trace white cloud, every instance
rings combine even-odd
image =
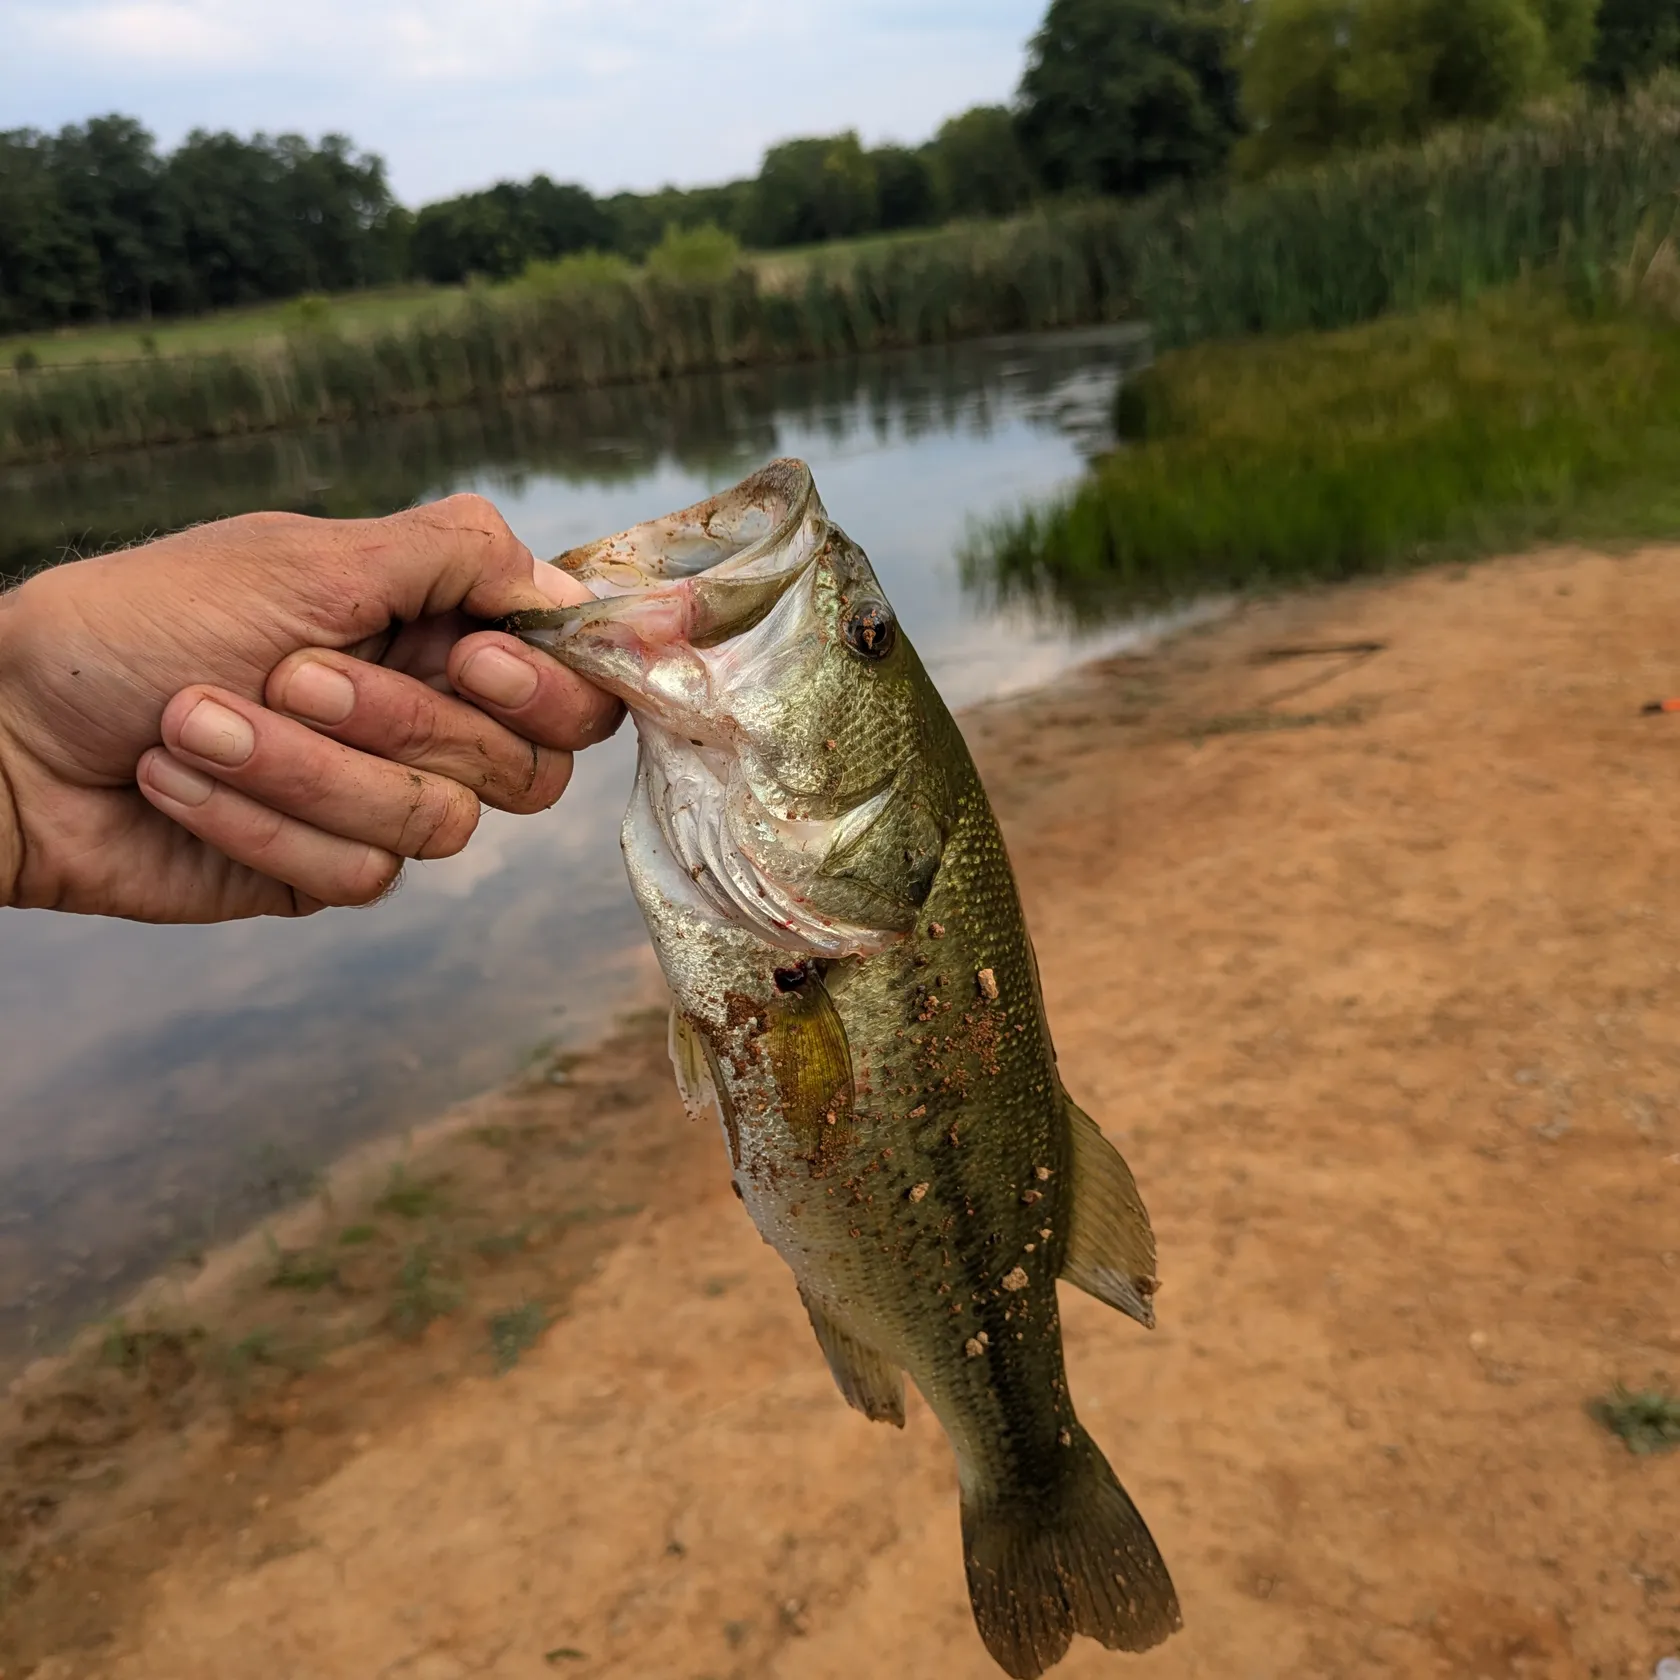
[[[0,68],[0,104],[9,122],[52,127],[112,109],[137,115],[170,145],[192,127],[344,132],[387,157],[397,192],[411,202],[542,169],[601,190],[717,180],[753,171],[765,145],[789,135],[855,127],[868,139],[920,139],[958,108],[1009,97],[1045,0],[735,0],[720,6],[689,0],[230,0],[6,0],[8,49]]]

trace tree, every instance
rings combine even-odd
[[[1035,182],[1010,112],[1004,106],[977,106],[943,122],[929,148],[944,210],[951,216],[1000,217],[1020,211],[1032,197]]]
[[[33,130],[0,132],[0,331],[12,332],[73,319],[99,291],[99,270],[96,249],[62,204],[50,162],[51,139]]]
[[[940,203],[933,172],[925,151],[894,145],[884,145],[870,150],[865,156],[876,183],[876,223],[884,231],[926,226],[940,220]]]
[[[753,206],[748,230],[751,242],[762,247],[786,246],[845,238],[872,231],[878,224],[877,184],[874,169],[855,132],[850,131],[832,137],[793,139],[767,150],[755,186]]]
[[[1253,128],[1243,162],[1251,169],[1316,158],[1340,147],[1415,140],[1445,121],[1487,121],[1506,115],[1537,94],[1562,86],[1578,72],[1591,46],[1594,0],[1258,0],[1261,8],[1248,42],[1243,94]]]
[[[1597,39],[1585,73],[1589,82],[1607,90],[1622,94],[1665,68],[1680,66],[1680,0],[1603,0],[1597,15]]]
[[[1223,0],[1052,0],[1042,26],[1032,41],[1020,91],[1019,133],[1025,152],[1045,187],[1054,192],[1141,193],[1169,179],[1206,175],[1220,168],[1240,130],[1238,79],[1233,63],[1234,23]]]

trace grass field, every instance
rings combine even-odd
[[[1485,296],[1474,304],[1399,315],[1343,331],[1209,344],[1167,354],[1121,395],[1116,420],[1128,438],[1070,497],[1026,510],[978,535],[965,558],[970,575],[1008,591],[1053,593],[1078,610],[1356,574],[1558,538],[1608,540],[1676,535],[1680,525],[1680,328],[1650,307],[1629,305],[1585,315],[1571,308],[1560,285],[1529,283]]]
[[[0,371],[14,370],[19,354],[30,351],[42,367],[143,360],[151,356],[188,356],[282,348],[289,333],[303,329],[336,331],[352,338],[404,327],[429,310],[448,311],[464,297],[464,288],[441,288],[415,285],[331,295],[309,303],[296,299],[169,320],[97,324],[0,337]]]
[[[437,287],[418,284],[282,301],[168,320],[85,325],[0,337],[0,377],[15,369],[19,355],[32,356],[42,368],[101,362],[140,361],[152,356],[194,356],[230,352],[260,353],[283,349],[289,335],[302,331],[330,331],[352,339],[405,328],[423,314],[447,315],[467,297],[468,287]],[[972,231],[960,224],[936,230],[921,229],[768,252],[744,252],[743,261],[769,290],[784,290],[803,281],[813,268],[843,266],[894,248],[930,242]]]

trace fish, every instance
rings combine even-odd
[[[1149,1529],[1075,1411],[1064,1366],[1057,1286],[1060,1278],[1153,1328],[1157,1251],[1131,1169],[1061,1082],[1033,950],[1000,829],[962,735],[899,623],[864,551],[829,518],[806,463],[782,458],[714,497],[557,557],[594,599],[512,616],[503,626],[624,701],[638,730],[637,774],[620,835],[627,871],[673,999],[669,1047],[686,1110],[722,1127],[736,1195],[788,1267],[841,1396],[867,1418],[904,1427],[906,1375],[935,1414],[956,1456],[966,1581],[979,1637],[1005,1674],[1031,1680],[1061,1660],[1078,1633],[1118,1651],[1150,1650],[1182,1626],[1176,1590]]]

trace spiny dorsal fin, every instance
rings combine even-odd
[[[800,1293],[820,1346],[840,1391],[848,1403],[872,1421],[886,1421],[902,1429],[905,1419],[903,1372],[887,1358],[861,1342],[839,1326],[829,1313],[801,1287]]]
[[[1070,1232],[1062,1278],[1152,1329],[1155,1321],[1151,1299],[1155,1286],[1155,1243],[1149,1220],[1129,1167],[1098,1126],[1064,1091],[1063,1097],[1070,1124],[1072,1192],[1067,1204]]]

